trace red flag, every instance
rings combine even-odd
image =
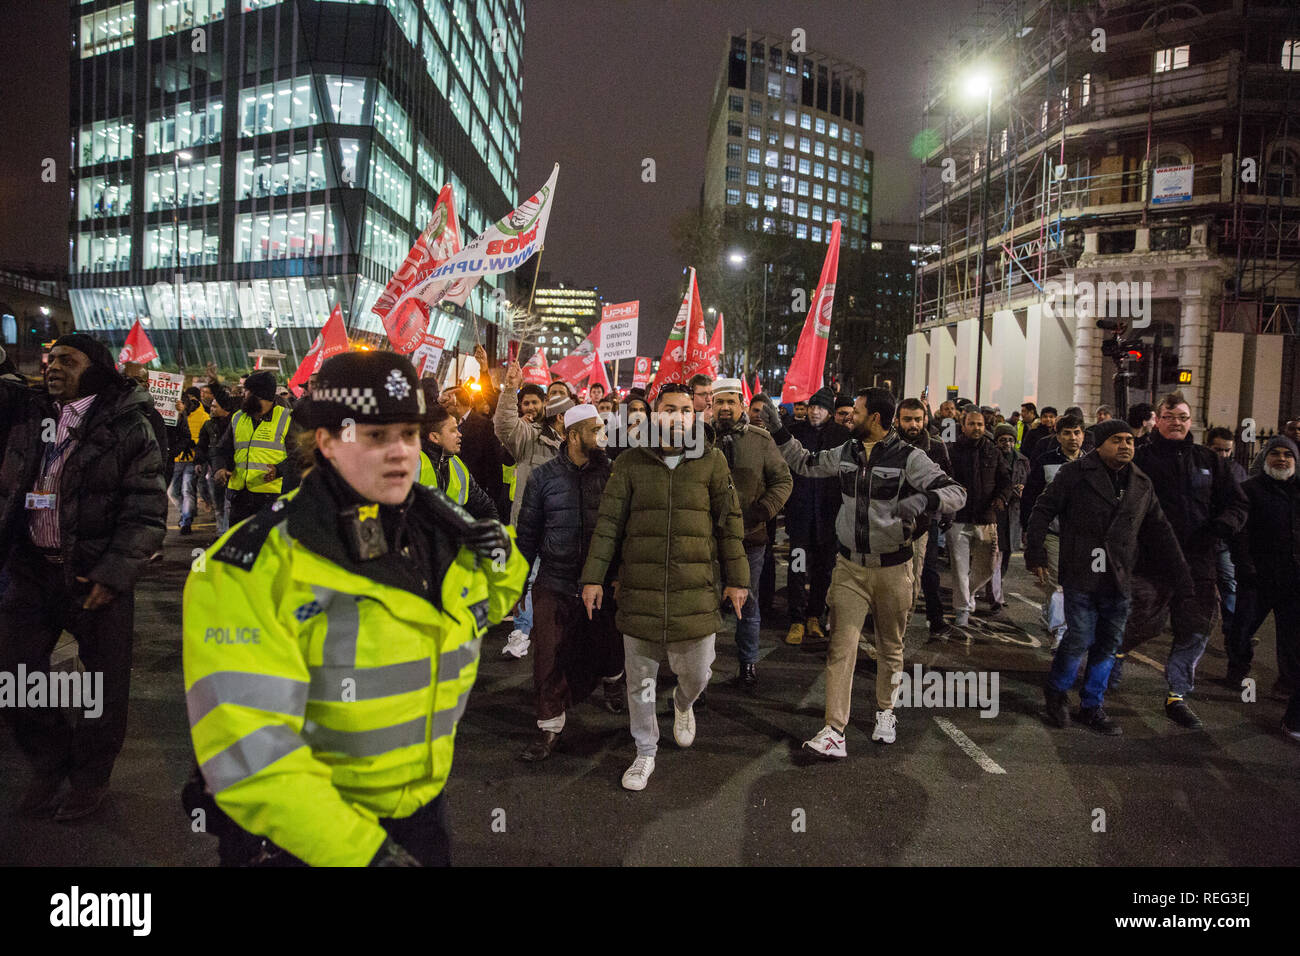
[[[380,317],[390,341],[398,353],[409,354],[420,344],[421,335],[428,323],[430,307],[415,292],[434,270],[461,249],[461,235],[450,185],[443,186],[429,223],[411,249],[402,265],[393,275],[371,310]]]
[[[138,318],[130,330],[123,346],[119,353],[117,365],[123,365],[128,362],[132,362],[144,364],[158,358],[158,354],[143,329]]]
[[[300,396],[311,375],[318,371],[325,359],[333,355],[348,351],[349,344],[341,312],[341,304],[336,304],[321,332],[317,335],[288,385],[295,396]]]
[[[572,353],[554,365],[551,369],[552,375],[560,377],[564,382],[573,383],[581,381],[591,373],[591,366],[595,359],[596,350],[599,346],[600,323],[597,324],[584,340]]]
[[[604,394],[608,395],[611,391],[611,387],[604,362],[600,359],[599,351],[595,351],[595,359],[589,372],[588,391],[592,385],[601,384],[604,389]]]
[[[699,296],[695,268],[690,268],[688,285],[673,326],[668,337],[658,370],[647,397],[650,402],[654,401],[658,391],[662,386],[671,382],[685,383],[693,372],[688,372],[688,331],[693,332],[698,328],[697,337],[703,335],[703,312]],[[707,341],[701,345],[707,349]]]
[[[817,289],[797,345],[795,354],[784,380],[781,402],[807,401],[823,384],[825,363],[837,274],[841,224],[838,219],[834,221],[828,249]]]
[[[551,384],[551,372],[548,366],[543,348],[538,348],[534,355],[522,368],[524,382],[539,385],[545,388]]]
[[[634,374],[632,384],[632,388],[638,388],[645,389],[649,383],[651,376],[651,359],[648,357],[641,357],[639,356],[635,358]]]
[[[724,321],[722,313],[718,313],[718,320],[708,346],[708,357],[710,364],[709,372],[714,378],[718,377],[724,349]]]
[[[754,394],[762,394],[763,390],[760,379],[758,373],[755,373],[754,388]]]
[[[741,380],[742,384],[742,398],[745,406],[748,408],[752,401],[752,394],[747,380],[742,376]]]

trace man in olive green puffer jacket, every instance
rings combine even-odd
[[[716,634],[722,623],[720,605],[728,601],[738,617],[748,595],[749,568],[743,544],[744,531],[739,504],[725,456],[708,445],[696,429],[691,391],[684,385],[664,385],[656,401],[655,418],[661,437],[658,448],[634,447],[619,455],[606,485],[581,580],[588,615],[602,604],[604,580],[611,566],[616,567],[618,607],[615,623],[623,634],[631,729],[638,755],[622,779],[625,789],[643,790],[654,768],[659,732],[655,709],[655,681],[664,650],[679,682],[674,693],[674,738],[681,747],[689,747],[695,737],[694,703],[710,680]]]

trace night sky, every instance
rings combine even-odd
[[[926,61],[958,21],[974,9],[976,0],[855,0],[810,3],[770,0],[749,3],[690,0],[627,3],[604,0],[527,0],[519,188],[526,193],[544,182],[554,161],[562,165],[542,268],[558,278],[599,286],[607,301],[643,300],[643,338],[665,335],[673,315],[647,315],[645,309],[680,286],[682,269],[671,248],[669,222],[699,202],[709,109],[730,31],[748,28],[788,36],[795,27],[806,29],[808,48],[855,62],[867,69],[867,146],[875,152],[874,223],[915,221],[918,177],[907,150],[920,125],[919,99]],[[0,262],[33,262],[60,269],[66,263],[68,95],[68,5],[62,0],[7,0],[0,54]],[[59,184],[40,182],[40,163],[47,155],[60,159]],[[656,160],[657,183],[641,182],[642,160]]]

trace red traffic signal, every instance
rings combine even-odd
[[[1137,349],[1131,349],[1127,351],[1127,356],[1130,360],[1137,361],[1142,361],[1143,353]]]

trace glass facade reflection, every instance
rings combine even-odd
[[[78,327],[97,333],[115,348],[138,318],[166,362],[176,360],[177,315],[183,316],[186,363],[245,367],[252,348],[276,348],[296,363],[337,302],[351,333],[383,334],[369,308],[427,221],[443,183],[452,184],[464,229],[474,235],[516,203],[523,20],[522,0],[310,0],[301,3],[272,0],[92,0],[73,3],[70,222],[70,296]],[[436,313],[430,327],[453,347],[472,348],[475,336],[463,314],[489,315],[494,280],[481,283],[464,310]]]

